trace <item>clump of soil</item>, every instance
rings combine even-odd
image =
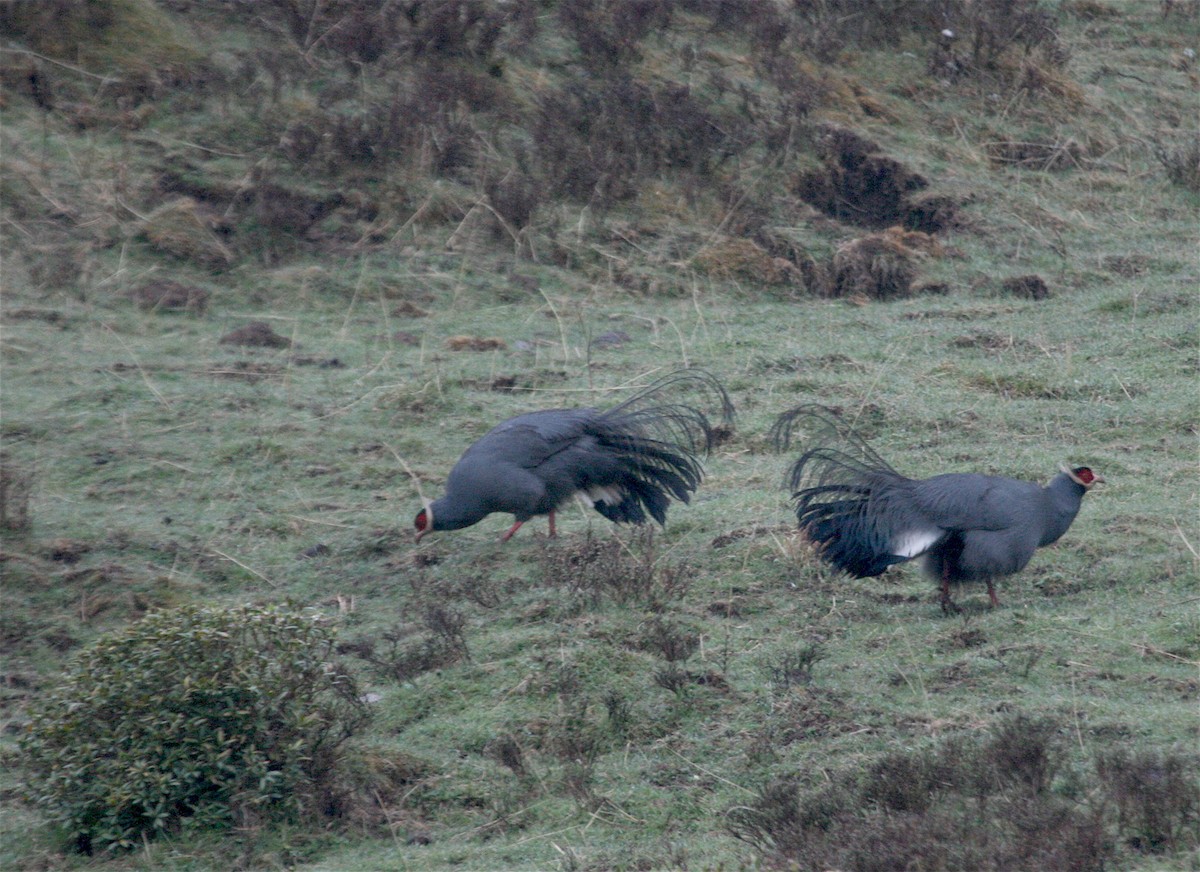
[[[488,338],[465,335],[457,335],[446,338],[445,347],[452,351],[481,351],[504,350],[508,347],[503,340],[498,338]]]
[[[221,338],[220,343],[225,344],[274,348],[284,348],[292,346],[290,340],[276,333],[268,323],[261,321],[256,321],[232,331]]]
[[[404,300],[397,304],[391,313],[393,317],[397,317],[420,318],[428,316],[428,312],[410,301]]]
[[[714,425],[710,429],[710,440],[713,447],[725,444],[733,440],[736,435],[736,427],[731,424],[722,423]]]
[[[164,311],[183,311],[202,314],[207,308],[211,293],[203,288],[170,280],[150,281],[133,290],[130,295],[139,307],[145,310]]]
[[[899,161],[884,154],[875,142],[851,130],[832,124],[825,124],[820,128],[817,146],[824,166],[801,174],[794,184],[794,192],[807,202],[839,221],[867,228],[885,227],[897,224],[909,229],[936,232],[956,223],[957,205],[948,197],[936,196],[919,199],[914,195],[928,187],[928,180]]]
[[[1048,299],[1051,294],[1044,280],[1036,274],[1028,275],[1010,278],[1003,281],[1000,286],[1001,291],[1006,295],[1029,299],[1037,301]]]
[[[918,231],[906,231],[899,227],[892,227],[882,233],[875,233],[852,240],[840,246],[834,255],[826,295],[832,297],[853,297],[880,300],[888,300],[911,296],[917,273],[917,264],[920,259],[941,254],[941,247],[931,235]]]
[[[1143,274],[1148,270],[1152,263],[1151,259],[1145,255],[1136,253],[1127,255],[1108,255],[1103,258],[1102,265],[1109,272],[1124,278],[1132,278]]]

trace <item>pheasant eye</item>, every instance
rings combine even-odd
[[[1075,474],[1084,485],[1089,484],[1094,481],[1095,476],[1091,469],[1087,467],[1079,467],[1074,470]]]
[[[414,523],[415,529],[419,531],[425,530],[428,522],[426,512],[425,510],[421,510],[415,518]]]

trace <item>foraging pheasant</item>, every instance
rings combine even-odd
[[[826,562],[858,578],[881,575],[889,566],[921,557],[925,572],[940,582],[943,611],[957,610],[950,597],[950,583],[984,580],[993,607],[999,605],[993,580],[1023,570],[1037,548],[1054,543],[1069,529],[1087,492],[1104,478],[1087,467],[1064,468],[1046,487],[1016,479],[965,473],[949,473],[922,480],[906,478],[891,467],[847,424],[821,405],[804,405],[780,415],[771,432],[780,451],[788,448],[793,430],[798,424],[812,434],[808,447],[787,473],[800,527]]]
[[[550,536],[556,536],[555,512],[573,497],[578,497],[605,517],[615,522],[642,524],[650,517],[663,525],[671,498],[687,503],[704,475],[696,454],[706,452],[714,443],[714,428],[700,408],[666,400],[668,394],[693,390],[718,399],[723,422],[731,422],[734,410],[726,391],[714,376],[699,370],[683,370],[661,379],[611,409],[553,409],[524,414],[502,422],[469,447],[449,473],[444,496],[423,508],[414,519],[417,541],[431,531],[453,530],[471,526],[493,512],[512,512],[516,521],[501,539],[505,542],[534,515],[548,515]]]

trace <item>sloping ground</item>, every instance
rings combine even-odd
[[[2,475],[6,763],[29,705],[87,642],[158,607],[289,599],[337,623],[343,656],[370,689],[375,720],[359,746],[368,789],[316,825],[178,833],[113,861],[67,854],[37,810],[17,802],[19,766],[4,767],[5,868],[701,868],[770,865],[852,869],[922,857],[928,868],[1188,868],[1196,851],[1197,479],[1196,5],[1074,2],[1056,11],[1013,3],[1018,19],[969,18],[966,4],[818,4],[776,19],[764,4],[366,4],[127,3],[89,25],[128,33],[145,51],[120,57],[116,38],[54,45],[38,3],[4,9],[4,241]],[[932,586],[909,567],[861,582],[831,576],[795,536],[766,432],[775,413],[809,400],[851,410],[886,458],[912,476],[970,469],[1045,481],[1062,462],[1086,462],[1106,475],[1068,536],[1001,588],[1001,610],[966,588],[964,617],[943,618]],[[469,442],[502,418],[533,408],[606,402],[654,373],[697,362],[723,377],[740,408],[737,433],[708,460],[705,486],[652,540],[570,513],[555,544],[535,520],[504,548],[494,542],[508,518],[410,544],[409,520]]]

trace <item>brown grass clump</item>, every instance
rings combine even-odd
[[[1155,156],[1164,169],[1170,182],[1194,193],[1200,193],[1200,135],[1179,146],[1158,145],[1155,149]]]
[[[235,260],[234,252],[217,237],[213,230],[215,221],[198,202],[188,197],[181,197],[165,204],[146,217],[141,228],[142,234],[150,244],[161,251],[183,260],[211,269],[220,269],[230,266]]]
[[[902,241],[902,235],[884,232],[858,238],[841,245],[833,256],[831,280],[826,292],[829,297],[864,297],[869,299],[886,300],[911,296],[911,287],[916,276],[916,259],[924,255],[917,249],[911,248]]]
[[[0,529],[16,532],[27,532],[31,526],[29,511],[29,501],[33,478],[32,474],[18,466],[6,455],[0,454]]]
[[[774,257],[760,246],[751,240],[743,238],[727,238],[705,246],[695,256],[692,262],[699,270],[716,279],[729,280],[743,280],[765,285],[804,285],[804,278],[800,270],[785,258]]]
[[[484,351],[503,350],[507,349],[507,344],[500,338],[488,338],[465,335],[456,335],[447,338],[444,344],[447,349],[453,351],[473,351],[480,352]]]
[[[1001,291],[1006,295],[1029,299],[1037,301],[1049,298],[1051,294],[1045,280],[1035,274],[1021,276],[1009,278],[1003,281],[1000,286]]]
[[[1020,62],[1015,64],[1012,76],[1018,87],[1028,92],[1044,94],[1052,98],[1069,110],[1078,110],[1086,106],[1086,98],[1082,87],[1061,71],[1052,58],[1040,63],[1030,58],[1023,58]]]
[[[1079,168],[1083,160],[1083,149],[1075,139],[1069,139],[1058,141],[1003,141],[988,143],[985,148],[989,158],[995,165],[1010,165],[1046,171]]]
[[[163,79],[177,75],[198,62],[199,54],[192,46],[189,36],[181,30],[174,20],[151,0],[122,0],[118,2],[93,3],[74,0],[40,0],[36,2],[13,2],[0,5],[0,30],[32,47],[40,53],[89,68],[117,72],[125,75],[152,73]]]
[[[197,286],[188,285],[172,280],[160,280],[146,283],[133,290],[130,296],[141,309],[157,311],[183,311],[202,314],[207,308],[211,293],[205,289]]]

